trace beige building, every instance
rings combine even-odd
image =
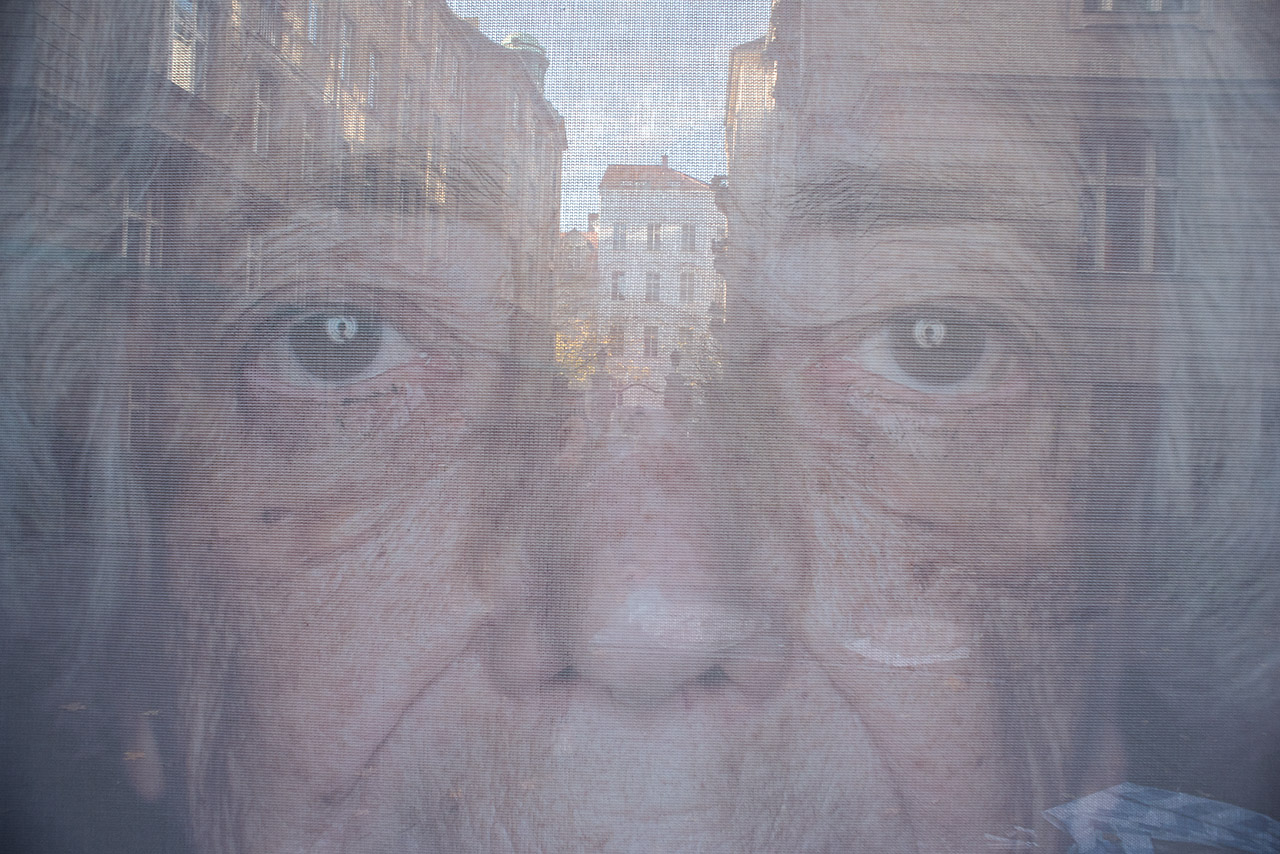
[[[1065,0],[896,3],[884,0],[774,0],[770,33],[734,51],[727,114],[730,334],[777,349],[800,364],[822,364],[825,331],[838,330],[837,351],[866,373],[832,382],[857,419],[880,420],[883,410],[865,403],[887,383],[909,383],[919,376],[900,369],[908,356],[936,346],[927,319],[937,305],[965,305],[982,323],[1001,324],[1018,310],[1020,356],[1070,391],[1088,462],[1071,486],[1073,508],[1098,538],[1076,570],[1098,561],[1125,633],[1140,639],[1125,678],[1143,686],[1121,719],[1128,755],[1109,739],[1102,751],[1127,760],[1127,778],[1233,801],[1243,789],[1265,811],[1276,803],[1274,738],[1261,734],[1275,717],[1274,645],[1224,639],[1268,608],[1274,553],[1253,548],[1252,517],[1275,518],[1274,459],[1280,409],[1280,342],[1276,295],[1280,268],[1280,7],[1274,0]],[[916,322],[889,360],[875,350],[898,317]],[[900,428],[861,425],[851,416],[849,436],[870,443]],[[935,472],[907,464],[898,482],[931,489]],[[959,503],[987,507],[994,484],[976,481]],[[871,492],[898,513],[897,483]],[[1221,737],[1222,720],[1234,720],[1240,739]],[[954,458],[985,454],[956,442]],[[1248,702],[1231,695],[1247,684]]]
[[[998,195],[1002,186],[1013,197],[1039,182],[1064,181],[1063,188],[1043,187],[1045,197],[1078,208],[1078,270],[1097,295],[1096,345],[1123,380],[1149,381],[1160,369],[1148,357],[1158,350],[1134,330],[1157,330],[1159,306],[1147,296],[1212,267],[1213,275],[1249,277],[1251,259],[1270,242],[1263,219],[1248,216],[1280,196],[1280,175],[1273,167],[1280,153],[1271,111],[1250,106],[1269,97],[1276,66],[1267,41],[1277,24],[1276,3],[1247,0],[1058,0],[1013,6],[996,1],[966,4],[962,15],[934,4],[840,4],[841,15],[831,15],[832,4],[775,0],[769,35],[738,47],[732,54],[726,118],[731,238],[743,283],[751,275],[747,258],[763,236],[786,233],[779,221],[791,191],[830,179],[823,138],[853,131],[831,127],[832,116],[848,116],[851,129],[879,98],[900,98],[922,110],[943,107],[954,97],[982,91],[1020,115],[1034,115],[1041,143],[1075,161],[1059,175],[1030,174],[1031,164],[999,160],[1001,128],[970,116],[973,165],[987,159],[970,177]],[[880,143],[854,155],[858,168],[874,172],[892,133],[879,127],[857,131]]]
[[[661,401],[665,377],[671,370],[671,353],[680,351],[683,369],[697,384],[709,380],[719,363],[713,333],[723,318],[726,299],[725,281],[714,265],[714,248],[725,235],[725,216],[716,206],[714,186],[668,167],[665,156],[661,165],[608,165],[600,184],[600,228],[598,311],[598,338],[608,347],[610,371],[624,389],[622,402],[651,404]]]
[[[182,248],[166,244],[168,220],[179,206],[176,176],[200,169],[224,173],[226,182],[265,205],[281,204],[323,183],[338,204],[375,204],[431,242],[443,220],[481,204],[502,212],[500,226],[516,260],[506,296],[540,324],[550,320],[552,293],[552,260],[558,232],[561,154],[566,144],[562,119],[541,93],[545,58],[536,44],[522,38],[500,47],[451,12],[444,0],[373,3],[348,0],[107,0],[89,4],[39,2],[4,25],[9,38],[31,38],[41,47],[29,95],[48,107],[36,113],[48,126],[26,138],[42,141],[29,185],[5,189],[59,202],[45,205],[55,234],[74,233],[63,226],[70,213],[84,220],[71,250],[112,252],[142,269],[163,267],[166,256]],[[246,278],[258,275],[260,246],[249,222],[240,238]],[[138,137],[147,137],[156,162],[143,164],[115,153],[139,150]],[[77,207],[60,204],[72,196],[83,200]]]
[[[735,193],[750,197],[763,207],[774,203],[777,189],[787,183],[778,177],[794,155],[793,124],[787,121],[788,116],[775,108],[774,91],[777,78],[777,61],[767,50],[771,37],[763,36],[731,50],[725,122],[725,148]]]

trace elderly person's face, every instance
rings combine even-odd
[[[687,430],[660,413],[628,413],[602,432],[542,430],[517,352],[502,237],[481,224],[458,224],[427,246],[375,217],[304,208],[261,228],[262,281],[244,282],[242,255],[201,259],[199,292],[145,353],[144,369],[166,368],[157,452],[170,460],[162,547],[182,616],[181,765],[200,844],[246,851],[971,852],[1034,822],[1040,793],[1095,772],[1063,758],[1089,686],[1057,685],[1053,643],[1033,644],[1056,618],[1037,598],[1056,591],[1074,529],[1069,487],[1079,452],[1077,400],[1061,376],[1063,269],[1022,224],[1002,221],[982,199],[956,202],[968,215],[929,219],[921,206],[982,174],[963,142],[975,127],[902,102],[885,109],[892,124],[847,122],[829,131],[790,226],[781,218],[742,297],[754,302],[765,345],[730,365],[724,393],[761,405],[710,407],[704,425]],[[1062,176],[1065,165],[1035,151],[1029,126],[1006,122],[998,141],[1029,169]],[[838,208],[855,175],[877,194],[878,215],[858,220]],[[866,160],[867,131],[910,142],[899,159]],[[1025,634],[1003,643],[992,624],[1019,620]],[[136,768],[135,783],[154,795],[159,769]],[[952,105],[975,120],[987,108],[977,102]],[[1042,706],[1018,704],[1036,691],[1056,695]]]

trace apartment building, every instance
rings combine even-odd
[[[652,404],[661,400],[664,376],[671,371],[671,353],[681,351],[684,371],[697,383],[708,381],[718,365],[714,332],[723,320],[726,301],[725,281],[714,266],[714,249],[725,236],[725,215],[716,207],[714,186],[669,167],[665,155],[660,165],[608,165],[600,182],[598,337],[608,348],[610,369],[625,388],[623,402]]]
[[[1139,330],[1157,330],[1160,307],[1150,296],[1190,275],[1249,276],[1250,258],[1267,249],[1266,220],[1247,215],[1280,196],[1280,178],[1273,166],[1280,154],[1272,109],[1258,108],[1272,97],[1276,64],[1266,41],[1277,22],[1275,3],[1238,0],[1064,0],[1013,6],[995,1],[966,4],[964,14],[940,14],[932,4],[854,4],[835,16],[830,4],[775,0],[769,34],[732,52],[727,109],[728,202],[735,289],[752,279],[751,256],[764,237],[785,232],[777,218],[788,193],[828,179],[825,148],[835,133],[864,133],[879,144],[854,155],[868,175],[893,144],[892,132],[881,127],[854,131],[879,96],[908,99],[924,111],[977,93],[1015,114],[1034,117],[1040,148],[1054,151],[1064,169],[1052,175],[993,155],[974,183],[1015,193],[1039,183],[1078,219],[1076,272],[1095,300],[1094,345],[1123,379],[1147,381],[1160,370],[1148,357],[1158,350]],[[982,126],[974,119],[970,139],[994,153],[1001,149],[1001,126]],[[849,128],[832,131],[832,117],[844,115]],[[871,50],[876,43],[892,44],[892,49]]]
[[[510,243],[514,268],[505,296],[533,319],[549,322],[552,303],[552,261],[559,231],[560,161],[566,143],[562,119],[541,93],[546,62],[529,61],[541,48],[526,39],[500,47],[453,13],[443,0],[127,0],[78,4],[43,0],[5,12],[4,33],[15,54],[35,56],[29,77],[12,79],[8,96],[33,99],[39,128],[23,136],[34,168],[5,189],[25,196],[27,213],[44,210],[50,221],[47,233],[77,244],[66,249],[115,255],[141,270],[163,267],[166,258],[183,248],[165,239],[182,193],[180,176],[201,169],[224,175],[227,184],[267,205],[284,204],[323,183],[343,205],[359,198],[373,199],[429,244],[442,221],[462,214],[481,197],[502,221],[493,225]],[[239,239],[247,278],[260,274],[260,243],[250,222]]]
[[[812,234],[846,229],[853,238],[877,228],[964,229],[976,221],[1004,231],[1006,247],[1034,247],[1027,274],[1049,277],[1033,310],[1073,359],[1097,436],[1115,429],[1119,413],[1156,412],[1159,401],[1199,394],[1211,401],[1225,382],[1211,367],[1178,357],[1205,345],[1203,324],[1219,324],[1213,352],[1239,372],[1232,380],[1271,388],[1229,425],[1190,422],[1178,465],[1191,472],[1161,499],[1191,517],[1207,512],[1208,483],[1253,475],[1205,452],[1227,432],[1248,448],[1275,425],[1275,368],[1280,352],[1268,299],[1280,259],[1274,234],[1280,190],[1280,130],[1276,107],[1278,4],[1253,0],[1061,0],[1015,5],[995,1],[955,4],[832,3],[776,0],[768,35],[734,51],[727,109],[729,246],[723,263],[735,296],[726,325],[729,332],[752,328],[752,308],[771,305],[780,258],[804,262],[788,245]],[[869,285],[855,259],[824,272],[829,305]],[[1107,493],[1123,497],[1132,471],[1103,463],[1096,475]],[[1128,449],[1145,440],[1141,429],[1105,441]],[[981,285],[970,282],[958,291],[963,299],[985,298]],[[946,260],[917,253],[902,271]],[[980,316],[998,323],[1000,309],[978,301]],[[929,298],[929,276],[916,271],[919,291]],[[945,147],[921,131],[931,120]],[[1040,357],[1045,341],[1026,345]]]

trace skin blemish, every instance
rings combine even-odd
[[[919,587],[923,591],[927,590],[935,584],[940,574],[939,570],[935,564],[931,562],[926,562],[913,565],[910,570],[912,579]]]
[[[260,512],[260,517],[263,523],[269,525],[273,525],[277,523],[287,516],[289,511],[282,508],[265,508]]]

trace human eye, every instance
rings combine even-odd
[[[432,354],[419,351],[398,330],[375,311],[355,305],[339,303],[291,310],[267,326],[261,337],[265,340],[253,361],[254,374],[267,382],[301,390],[338,390],[359,384],[400,368],[429,363]]]
[[[1004,389],[1017,375],[1018,359],[1017,335],[1010,329],[970,311],[945,305],[921,305],[885,313],[869,323],[839,360],[850,369],[843,376],[850,383],[860,383],[884,396],[932,399],[969,398]]]
[[[493,356],[475,344],[467,346],[456,327],[431,313],[405,305],[394,295],[374,293],[360,299],[303,303],[273,307],[256,322],[245,322],[240,368],[239,405],[246,424],[270,439],[271,447],[292,452],[308,447],[322,454],[336,441],[390,440],[429,433],[437,443],[465,428],[483,409],[494,377]]]

